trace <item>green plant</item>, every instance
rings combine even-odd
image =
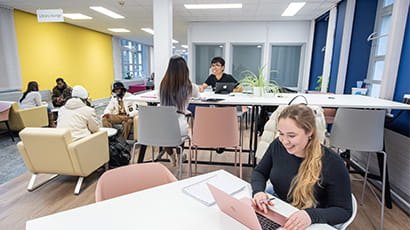
[[[245,70],[240,73],[244,75],[243,79],[239,81],[242,87],[262,87],[269,92],[274,93],[279,93],[279,89],[280,87],[276,81],[272,80],[266,80],[266,77],[264,73],[265,66],[258,68],[258,73],[256,74],[249,70]],[[270,73],[273,72],[277,72],[277,70],[272,70],[268,72]]]
[[[318,84],[314,89],[317,91],[321,91],[323,77],[320,75],[321,76],[317,76],[317,84]]]
[[[126,79],[132,79],[132,73],[131,72],[127,72],[125,78]]]

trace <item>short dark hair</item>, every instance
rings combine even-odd
[[[63,78],[57,78],[56,81],[56,83],[60,82],[65,83],[65,82]]]
[[[214,57],[211,62],[211,65],[216,63],[220,63],[222,65],[220,66],[225,66],[225,60],[221,57]]]

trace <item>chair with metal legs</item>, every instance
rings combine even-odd
[[[380,169],[382,175],[378,176],[372,175],[373,180],[374,179],[380,180],[382,184],[382,192],[380,200],[370,185],[369,187],[378,200],[381,206],[380,225],[380,229],[383,229],[386,186],[386,182],[388,179],[386,178],[387,162],[387,154],[383,151],[384,137],[384,128],[385,110],[373,110],[355,109],[339,108],[336,114],[330,136],[330,144],[335,147],[349,151],[354,150],[360,152],[367,153],[367,160],[366,165],[364,168],[352,159],[344,159],[349,163],[350,162],[354,163],[355,168],[362,169],[358,172],[364,176],[364,180],[360,203],[362,206],[365,189],[368,184],[368,180],[371,174],[369,174],[370,153],[373,152],[383,155],[382,169]]]
[[[168,106],[140,106],[139,109],[138,132],[138,142],[134,143],[132,151],[132,157],[131,162],[134,163],[135,153],[135,149],[137,144],[155,147],[174,147],[179,149],[179,154],[183,154],[183,149],[182,146],[186,140],[190,140],[189,136],[181,136],[181,133],[178,120],[177,109],[176,107]],[[179,170],[178,179],[182,179],[182,171],[183,155],[179,159]],[[157,156],[158,160],[164,153],[164,150]],[[152,161],[154,161],[154,151],[152,151]]]

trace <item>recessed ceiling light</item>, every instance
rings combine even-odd
[[[257,48],[262,48],[262,45],[257,45]]]
[[[123,28],[108,28],[109,31],[116,32],[130,32],[130,30]]]
[[[100,13],[104,14],[108,16],[116,19],[121,19],[125,17],[123,16],[118,14],[112,11],[100,6],[91,6],[90,9],[92,9]]]
[[[282,14],[281,16],[292,16],[296,15],[296,13],[307,3],[305,2],[293,2],[288,5],[288,6]]]
[[[172,43],[179,43],[179,41],[172,39]]]
[[[232,4],[184,4],[184,7],[187,9],[227,9],[242,8],[242,3],[234,3]]]
[[[188,45],[181,45],[182,48],[188,49]]]
[[[154,35],[154,33],[153,29],[149,28],[142,28],[140,29],[150,34]]]
[[[220,48],[224,48],[224,46],[223,45],[219,45]]]
[[[84,20],[91,19],[93,18],[86,15],[79,13],[66,13],[68,14],[63,14],[64,17],[69,18],[75,20]]]

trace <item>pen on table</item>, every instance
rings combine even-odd
[[[275,199],[273,196],[272,198],[266,199],[268,200],[263,200],[259,201],[259,203],[263,203],[268,202]]]

